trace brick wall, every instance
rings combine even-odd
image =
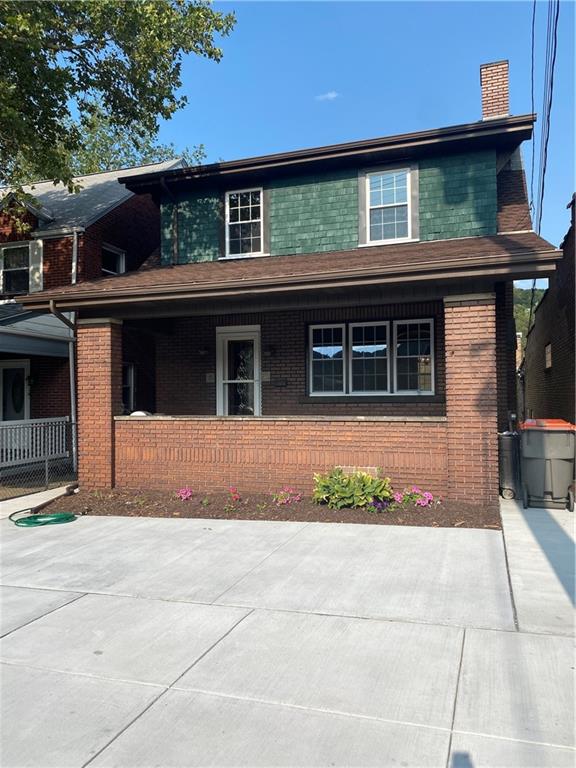
[[[446,368],[446,408],[448,423],[449,494],[452,499],[496,505],[498,501],[497,385],[495,298],[491,297],[481,298],[462,297],[462,300],[445,300]]]
[[[70,393],[69,362],[67,358],[61,358],[41,356],[31,356],[30,361],[30,374],[32,382],[30,389],[30,418],[44,418],[70,416]]]
[[[264,415],[431,415],[445,414],[444,323],[442,302],[438,301],[417,304],[384,305],[380,307],[362,307],[184,318],[171,321],[171,332],[158,334],[156,345],[156,410],[160,413],[179,415],[185,414],[212,415],[216,413],[216,384],[206,381],[207,374],[216,375],[215,339],[217,326],[261,325],[262,371],[270,374],[270,382],[262,382],[262,406]],[[432,397],[392,397],[377,401],[369,397],[348,398],[339,402],[331,398],[307,397],[307,363],[308,325],[314,323],[337,323],[375,320],[412,319],[435,318],[436,395]],[[207,354],[199,355],[200,349]]]
[[[137,269],[160,244],[160,216],[158,208],[149,195],[135,195],[111,211],[86,229],[79,239],[78,282],[102,277],[101,266],[101,252],[103,243],[115,246],[126,252],[126,271]]]
[[[549,288],[535,312],[535,322],[527,338],[524,369],[525,381],[524,386],[526,415],[538,418],[562,418],[572,423],[576,422],[575,405],[576,401],[575,337],[575,232],[574,221],[563,243],[563,259],[558,262],[556,272],[549,278]],[[545,346],[551,344],[552,366],[547,370],[545,363]]]
[[[509,62],[505,60],[482,65],[480,71],[482,106],[482,115],[483,119],[488,119],[506,116],[509,114]]]
[[[116,484],[120,487],[174,490],[187,484],[200,491],[223,490],[235,484],[240,490],[270,492],[286,484],[305,491],[311,491],[314,472],[327,470],[336,466],[381,467],[398,487],[418,482],[438,494],[444,494],[447,484],[446,426],[444,422],[411,421],[299,420],[207,419],[185,419],[115,420]]]
[[[22,240],[28,240],[30,231],[37,227],[37,219],[27,211],[19,218],[23,226],[19,226],[17,220],[11,215],[9,211],[0,211],[0,243],[12,242]]]
[[[122,326],[115,323],[90,324],[79,320],[77,335],[78,404],[79,480],[83,487],[93,489],[114,487],[114,439],[113,416],[122,413],[121,379],[122,351]]]

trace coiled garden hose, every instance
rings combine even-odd
[[[22,527],[31,527],[56,524],[60,524],[74,521],[76,517],[74,513],[63,512],[47,514],[27,514],[23,517],[14,520],[16,515],[23,515],[22,510],[9,515],[9,519],[16,525]]]

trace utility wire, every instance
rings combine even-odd
[[[557,49],[557,36],[560,5],[560,0],[549,0],[548,8],[543,103],[542,113],[543,117],[540,144],[540,156],[536,205],[534,214],[537,234],[540,234],[542,220],[548,152],[554,85],[554,78]],[[535,14],[535,3],[534,1],[532,23],[532,103],[533,105],[534,68]],[[532,285],[528,329],[530,330],[534,311],[536,279],[534,279]],[[534,162],[535,149],[533,140],[533,158],[531,172],[531,209],[534,204],[533,194]]]

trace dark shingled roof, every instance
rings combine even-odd
[[[143,270],[58,288],[21,298],[23,305],[47,306],[49,301],[79,303],[100,299],[104,303],[111,298],[140,297],[144,300],[154,297],[235,289],[245,290],[284,285],[302,285],[350,279],[376,277],[385,281],[388,277],[405,275],[406,280],[418,280],[419,276],[443,269],[492,269],[504,264],[529,263],[554,260],[560,254],[550,243],[532,232],[514,234],[365,247],[347,251],[211,261]]]

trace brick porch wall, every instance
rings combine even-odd
[[[224,490],[233,484],[243,491],[274,491],[287,484],[303,491],[311,492],[314,472],[325,471],[336,466],[381,467],[386,475],[391,477],[396,487],[418,483],[438,494],[444,495],[447,485],[447,432],[445,419],[427,420],[324,419],[318,418],[283,419],[201,418],[183,418],[119,419],[115,420],[115,449],[116,483],[119,487],[174,490],[187,484],[198,491]]]
[[[122,328],[119,323],[102,321],[94,322],[79,320],[77,332],[78,407],[79,479],[82,486],[89,489],[110,488],[114,486],[114,416],[122,412],[121,368],[122,364]]]
[[[448,432],[448,451],[449,479],[448,494],[451,499],[475,503],[479,501],[490,506],[498,505],[498,485],[497,388],[496,315],[494,294],[476,298],[467,296],[445,300],[446,372]]]

